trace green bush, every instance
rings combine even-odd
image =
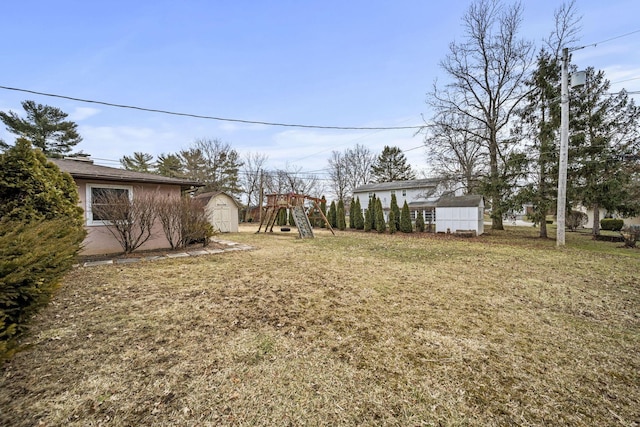
[[[616,231],[620,231],[624,225],[624,221],[622,219],[608,218],[603,218],[600,222],[601,229],[604,230]]]
[[[13,146],[0,155],[0,361],[10,357],[17,349],[18,340],[25,331],[28,319],[50,300],[59,280],[71,267],[85,237],[82,210],[78,205],[79,200],[76,186],[69,174],[64,174],[38,150],[33,150],[27,140],[19,138]]]
[[[423,214],[421,210],[419,210],[418,212],[417,210],[417,214],[415,222],[416,231],[420,232],[424,232],[425,228],[425,226]]]
[[[0,360],[10,357],[17,347],[16,340],[26,329],[26,324],[29,318],[50,300],[61,278],[71,267],[80,248],[80,244],[86,234],[82,228],[70,227],[67,219],[31,221],[4,220],[0,222]]]
[[[407,202],[405,201],[401,212],[400,225],[400,231],[404,232],[405,233],[409,233],[413,232],[413,227],[411,221],[410,211]]]

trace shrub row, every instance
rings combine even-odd
[[[608,218],[603,218],[605,219],[601,219],[600,224],[601,229],[604,230],[616,231],[620,231],[624,225],[624,221],[622,219]]]

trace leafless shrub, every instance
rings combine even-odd
[[[214,233],[213,227],[208,223],[202,203],[189,197],[167,197],[157,201],[156,208],[158,218],[162,225],[166,237],[172,249],[180,247],[184,247],[192,243],[202,243],[205,247],[208,243],[209,239]]]
[[[588,218],[585,213],[578,211],[571,211],[566,218],[566,226],[572,231],[576,231],[577,228],[582,227],[587,224]]]
[[[131,253],[142,245],[152,237],[152,229],[156,216],[155,206],[157,197],[155,193],[149,193],[141,191],[137,192],[134,197],[130,198],[128,192],[105,191],[92,201],[92,210],[94,219],[99,218],[120,244],[125,253]]]

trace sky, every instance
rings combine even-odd
[[[462,18],[470,1],[291,0],[202,0],[74,1],[25,0],[3,2],[0,15],[0,86],[138,107],[221,118],[306,125],[350,127],[421,127],[432,114],[425,100],[434,83],[445,84],[448,78],[438,64],[447,55],[450,42],[463,40]],[[379,154],[385,145],[400,147],[419,177],[430,175],[422,135],[414,130],[334,130],[272,126],[186,117],[119,108],[0,88],[0,110],[22,113],[21,101],[30,100],[60,108],[76,123],[84,140],[75,148],[91,155],[97,164],[119,167],[118,159],[137,151],[154,154],[173,153],[189,147],[196,139],[220,139],[241,154],[260,153],[268,157],[266,168],[296,170],[326,177],[329,155],[361,144]],[[580,44],[590,46],[573,52],[572,62],[582,69],[590,66],[604,70],[614,90],[640,91],[640,3],[636,0],[577,0],[577,12],[582,16]],[[554,11],[561,1],[523,0],[524,12],[520,36],[531,39],[538,47],[552,29]],[[0,138],[10,143],[16,138],[1,127]]]

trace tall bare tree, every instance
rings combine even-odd
[[[244,162],[242,168],[241,182],[243,187],[244,193],[247,198],[247,207],[256,206],[259,202],[261,187],[261,181],[263,178],[263,170],[269,156],[257,152],[255,153],[247,153],[244,158]],[[245,210],[245,221],[248,220],[250,209]]]
[[[466,116],[472,124],[470,130],[475,138],[482,142],[488,151],[489,173],[485,183],[485,190],[492,204],[492,228],[503,229],[502,216],[504,210],[503,197],[510,190],[509,184],[504,181],[505,172],[503,168],[509,162],[511,141],[508,137],[508,126],[516,109],[528,92],[523,83],[527,76],[532,62],[532,43],[518,37],[522,16],[522,6],[518,3],[506,7],[500,0],[476,0],[469,7],[462,19],[465,30],[465,41],[449,43],[449,53],[440,65],[451,80],[443,87],[438,87],[435,83],[429,97],[429,102],[437,111]]]
[[[477,137],[475,132],[471,130],[472,122],[467,116],[454,114],[448,111],[444,111],[436,117],[432,126],[430,126],[425,137],[425,145],[427,149],[427,157],[434,171],[442,181],[442,185],[449,191],[454,193],[460,189],[466,194],[472,194],[479,191],[480,181],[486,173],[486,166],[487,153],[486,148]]]

